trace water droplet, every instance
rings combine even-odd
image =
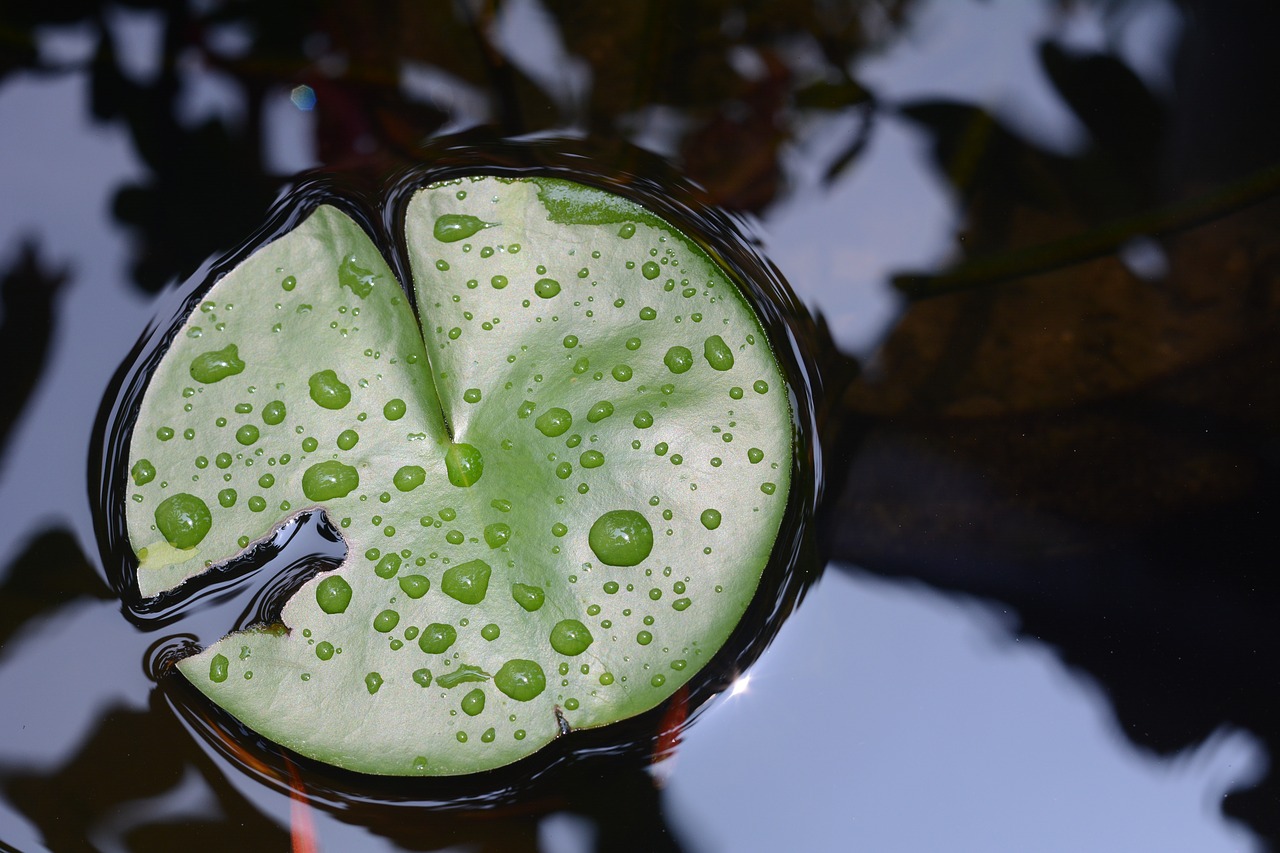
[[[763,451],[758,448],[753,448],[748,449],[748,456],[749,460],[752,464],[756,464],[763,460],[764,456]]]
[[[500,627],[494,623],[488,623],[481,630],[481,636],[487,641],[494,641],[501,635]]]
[[[560,654],[567,656],[575,656],[584,652],[593,643],[593,638],[587,627],[578,620],[566,619],[557,623],[553,628],[550,634],[550,643],[553,649]]]
[[[352,588],[341,575],[333,575],[326,578],[317,585],[315,593],[318,605],[327,614],[339,614],[344,612],[350,603],[352,595]]]
[[[592,526],[588,538],[590,548],[603,563],[613,566],[636,566],[648,557],[653,545],[652,529],[646,519],[638,512],[626,509],[609,511],[600,516]]]
[[[347,287],[359,298],[364,299],[373,291],[375,276],[372,272],[359,266],[353,254],[344,259],[338,270],[338,278],[340,287]]]
[[[636,637],[636,641],[641,645],[647,645],[651,643],[653,638],[652,634],[648,631],[641,630]]]
[[[666,679],[665,675],[658,673],[653,676],[650,681],[651,685],[656,688],[661,687],[665,684]]]
[[[249,446],[255,443],[258,439],[260,435],[258,428],[251,424],[247,424],[240,427],[235,434],[236,440],[242,445]]]
[[[359,440],[359,435],[353,430],[347,429],[340,433],[336,441],[337,446],[342,450],[347,451],[355,447]]]
[[[211,528],[212,518],[209,508],[199,497],[186,493],[171,495],[155,508],[154,516],[157,528],[169,543],[178,549],[194,549],[204,538]]]
[[[365,678],[365,684],[370,695],[376,694],[384,682],[382,676],[376,672],[369,672]]]
[[[454,443],[450,447],[445,456],[447,475],[450,483],[459,488],[469,487],[477,482],[481,478],[484,468],[483,458],[479,450],[470,444],[460,443]]]
[[[572,423],[572,414],[564,408],[553,407],[537,418],[535,422],[535,427],[547,437],[558,437],[567,431]]]
[[[481,399],[481,391],[477,388],[469,388],[464,391],[463,398],[465,402],[473,404],[478,403]]]
[[[484,528],[483,535],[485,540],[489,547],[495,549],[500,547],[508,541],[511,535],[511,529],[506,523],[496,522],[488,525]]]
[[[687,598],[680,598],[673,602],[672,606],[675,611],[682,611],[688,608],[692,602]]]
[[[170,440],[174,437],[175,433],[173,429],[169,427],[162,427],[157,430],[156,435],[160,441],[166,441]]]
[[[776,489],[776,484],[769,482],[761,483],[761,491],[767,495],[771,495],[775,493]]]
[[[316,645],[315,651],[318,658],[325,661],[331,660],[335,653],[335,648],[330,642],[322,641]]]
[[[683,346],[676,345],[671,347],[663,358],[664,363],[672,373],[682,374],[688,371],[693,365],[693,354],[689,349]]]
[[[195,358],[190,365],[189,372],[193,379],[203,384],[211,384],[240,373],[245,369],[245,363],[239,358],[236,344],[230,344],[223,349],[205,352]]]
[[[647,261],[642,266],[641,271],[644,278],[651,280],[655,279],[660,275],[661,271],[659,265],[652,261]]]
[[[269,403],[263,408],[262,417],[263,421],[268,425],[278,425],[286,418],[286,409],[285,404],[281,401],[277,400]]]
[[[620,364],[613,367],[611,374],[616,381],[623,382],[629,381],[632,377],[633,373],[631,366],[624,364]]]
[[[235,489],[227,488],[220,491],[218,495],[218,499],[221,506],[225,508],[230,508],[235,505],[237,498],[237,494]]]
[[[440,623],[431,623],[424,628],[419,639],[419,647],[427,654],[442,654],[457,640],[457,630],[451,625]]]
[[[598,451],[594,450],[588,450],[581,454],[579,461],[582,468],[593,469],[602,466],[605,461],[604,455]]]
[[[301,442],[301,446],[304,451],[308,453],[313,452],[318,449],[318,441],[313,437],[307,437]]]
[[[373,624],[374,629],[381,633],[388,633],[393,630],[398,625],[400,618],[399,613],[393,610],[388,609],[381,612],[375,617]]]
[[[399,581],[399,586],[404,593],[410,598],[416,600],[424,596],[429,590],[430,586],[430,582],[428,578],[422,575],[413,574],[402,577]]]
[[[655,309],[646,306],[638,313],[641,320],[650,321],[656,319],[657,313]]]
[[[617,234],[624,239],[629,239],[635,234],[636,226],[632,223],[627,223],[622,225]]]
[[[429,687],[432,682],[432,674],[430,670],[425,668],[421,668],[412,672],[412,677],[415,683],[419,684],[423,688]]]
[[[763,380],[757,380],[753,385],[753,389],[759,394],[764,394],[768,392],[769,388],[768,384]]]
[[[653,417],[650,412],[644,410],[637,412],[633,419],[633,425],[638,428],[642,429],[646,429],[652,426],[653,422]]]
[[[713,369],[720,371],[726,371],[732,368],[734,364],[734,357],[732,352],[720,335],[712,335],[705,340],[704,347],[704,357]]]
[[[482,560],[473,560],[445,570],[441,580],[441,590],[447,595],[464,604],[473,605],[480,603],[485,598],[492,568]]]
[[[525,419],[531,415],[537,405],[534,402],[525,400],[517,410],[517,417],[520,419]]]
[[[215,458],[215,465],[220,469],[225,469],[229,468],[233,461],[232,457],[229,453],[221,452]]]
[[[229,661],[223,654],[217,654],[211,659],[209,677],[212,682],[219,683],[226,681],[228,674]]]
[[[536,586],[519,583],[512,583],[512,597],[527,613],[536,611],[544,604],[545,594],[543,590]]]
[[[389,579],[395,576],[398,572],[402,564],[401,556],[393,552],[385,555],[377,562],[374,570],[376,575],[384,579]],[[376,549],[372,549],[376,553]]]
[[[335,460],[327,460],[310,466],[304,473],[302,479],[303,494],[311,501],[321,502],[344,497],[359,486],[359,475],[356,468]]]
[[[706,509],[701,514],[700,519],[704,527],[709,530],[714,530],[721,524],[721,513],[714,509]]]
[[[482,230],[492,226],[497,223],[488,223],[474,216],[462,214],[444,214],[437,218],[432,232],[438,241],[449,243],[456,242],[470,237]]]
[[[517,701],[526,702],[532,700],[542,693],[546,685],[545,675],[539,664],[530,660],[514,659],[506,662],[494,677],[494,684],[507,696]]]
[[[542,278],[535,283],[534,288],[536,294],[543,299],[549,299],[554,297],[560,293],[561,288],[559,282],[553,279],[547,278]]]
[[[384,417],[389,421],[395,421],[403,417],[406,412],[406,403],[401,399],[395,398],[390,400],[385,404],[383,409]]]
[[[308,381],[310,397],[315,403],[323,408],[331,410],[338,410],[344,408],[351,400],[351,391],[349,386],[340,381],[335,372],[330,369],[317,372],[312,375]]]
[[[426,473],[424,467],[413,465],[408,465],[400,467],[393,476],[393,483],[400,492],[409,492],[421,485],[425,482]]]
[[[147,459],[139,459],[130,471],[136,486],[141,486],[153,480],[156,475],[156,471],[153,465]]]
[[[485,695],[482,689],[476,688],[469,692],[463,699],[461,703],[462,710],[469,716],[476,716],[483,712],[485,705]]]
[[[555,473],[558,478],[562,480],[569,478],[572,474],[573,469],[571,464],[568,462],[561,462],[556,468]]]

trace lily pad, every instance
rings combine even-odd
[[[362,228],[334,207],[321,206],[295,229],[258,250],[214,285],[180,328],[150,381],[132,433],[127,520],[141,594],[153,596],[238,556],[302,510],[322,507],[347,542],[347,560],[307,581],[283,608],[280,627],[234,633],[178,665],[196,687],[255,731],[302,754],[352,770],[390,775],[451,775],[496,768],[531,754],[570,728],[601,726],[653,708],[686,683],[721,647],[752,599],[778,533],[789,491],[794,437],[788,389],[760,322],[729,278],[695,243],[649,211],[614,194],[555,179],[475,177],[424,187],[407,204],[405,238],[421,325],[387,263]]]

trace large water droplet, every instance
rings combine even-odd
[[[642,514],[632,510],[612,510],[601,515],[591,527],[588,538],[590,548],[603,563],[614,566],[635,566],[648,557],[653,547],[653,533],[651,527]]]
[[[440,623],[432,623],[425,627],[419,639],[419,647],[428,654],[442,654],[457,640],[457,630],[451,625]]]
[[[318,606],[327,614],[338,614],[344,612],[349,605],[352,597],[352,588],[341,575],[332,575],[321,581],[316,587],[316,597]]]
[[[705,340],[704,347],[704,356],[712,368],[721,371],[726,371],[732,368],[734,364],[734,357],[732,352],[720,335],[712,335]]]
[[[223,654],[216,654],[211,660],[209,677],[212,682],[219,683],[226,681],[228,674],[229,661]]]
[[[488,223],[474,216],[461,214],[444,214],[437,218],[433,230],[433,234],[438,241],[448,243],[456,242],[470,237],[482,230],[492,226],[497,223]]]
[[[203,384],[211,384],[240,373],[245,369],[245,364],[238,356],[237,345],[230,344],[223,349],[206,352],[198,356],[192,361],[189,371],[192,378]]]
[[[413,465],[408,465],[400,467],[393,476],[393,482],[396,488],[402,492],[411,491],[425,482],[426,473],[424,467]]]
[[[453,443],[446,453],[445,460],[448,479],[456,487],[469,487],[475,483],[481,478],[484,468],[484,463],[482,455],[479,450],[470,444],[460,443]]]
[[[483,712],[485,705],[485,695],[482,689],[476,688],[469,692],[463,699],[461,703],[462,710],[469,716],[476,716]]]
[[[494,677],[494,683],[505,695],[517,701],[526,702],[532,700],[542,693],[546,685],[545,674],[539,665],[532,660],[514,659],[506,662]]]
[[[327,460],[310,466],[304,473],[302,479],[302,486],[304,494],[309,500],[319,502],[344,497],[359,486],[359,474],[355,468],[336,460]]]
[[[547,437],[557,437],[565,433],[572,425],[572,414],[564,408],[555,407],[548,410],[536,419],[534,426]]]
[[[141,459],[136,462],[131,470],[131,474],[136,486],[141,486],[153,480],[156,475],[156,471],[153,465],[147,459]]]
[[[556,652],[566,656],[576,656],[585,651],[593,643],[593,638],[587,627],[578,620],[566,619],[557,623],[553,628],[550,634],[550,644]]]
[[[544,590],[536,586],[517,583],[512,583],[512,598],[527,612],[537,611],[543,605],[545,598]]]
[[[673,374],[682,374],[688,371],[693,365],[693,354],[689,349],[683,346],[677,345],[671,347],[663,358],[664,363]]]
[[[191,549],[200,543],[210,530],[212,518],[209,508],[200,497],[186,493],[180,493],[170,496],[158,505],[154,513],[157,528],[170,544],[179,549]]]
[[[491,567],[482,560],[473,560],[446,570],[442,576],[441,587],[443,592],[461,603],[472,605],[478,604],[484,599],[491,574]]]
[[[325,409],[334,410],[343,409],[351,400],[351,389],[339,379],[334,370],[328,369],[313,374],[308,381],[310,397],[316,403]]]
[[[359,298],[364,299],[372,292],[376,276],[370,270],[360,267],[356,262],[355,256],[351,255],[342,261],[338,271],[338,278],[340,287],[347,287]]]

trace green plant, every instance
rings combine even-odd
[[[408,203],[405,237],[421,326],[388,265],[360,227],[334,207],[321,206],[294,230],[259,249],[212,287],[177,333],[148,386],[133,432],[127,521],[142,595],[156,595],[242,553],[301,510],[321,506],[347,541],[348,556],[340,568],[314,576],[285,604],[279,626],[232,634],[178,666],[203,693],[258,732],[299,752],[358,772],[442,776],[494,768],[529,755],[569,728],[599,726],[645,711],[672,695],[721,647],[749,604],[778,533],[789,490],[794,436],[786,383],[755,314],[725,273],[689,239],[651,212],[619,196],[556,179],[473,177],[425,187]]]

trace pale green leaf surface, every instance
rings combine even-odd
[[[720,648],[750,602],[778,532],[788,493],[793,437],[786,385],[758,322],[739,292],[701,250],[651,214],[617,197],[559,181],[478,178],[422,189],[408,205],[406,235],[423,336],[395,279],[357,225],[327,206],[218,281],[178,334],[151,381],[135,429],[130,462],[134,471],[144,458],[157,474],[131,490],[128,519],[142,593],[155,594],[234,556],[302,508],[321,505],[339,527],[350,551],[343,565],[308,582],[283,608],[284,631],[233,634],[179,665],[195,686],[259,733],[304,754],[357,771],[402,775],[448,775],[499,767],[530,754],[560,734],[558,714],[573,728],[607,724],[653,707],[678,689]],[[596,520],[617,510],[641,515],[652,530],[652,549],[634,566],[590,538]],[[200,499],[209,510],[209,531],[197,542],[157,525],[156,509],[180,492]],[[340,464],[358,471],[359,485],[345,495],[308,499],[303,475],[314,466]],[[234,343],[244,370],[204,384],[191,379],[193,362]],[[328,410],[312,399],[308,379],[328,369],[351,389],[347,405]],[[483,472],[470,486],[452,482],[446,458],[458,444],[477,449]],[[501,675],[535,663],[546,688],[524,698]],[[363,296],[340,282],[339,265],[353,254],[374,285]],[[338,576],[352,589],[345,611],[326,613],[317,596]],[[442,652],[419,645],[431,625],[449,625],[457,638]],[[455,581],[482,564],[489,570],[484,596]],[[531,612],[517,602],[512,585],[541,591],[542,605]],[[275,425],[262,420],[267,402],[283,401],[287,417]],[[240,445],[236,430],[251,422],[259,431],[255,443]],[[421,484],[395,478],[405,465],[423,469]],[[393,398],[405,401],[405,414],[391,421],[384,407]],[[412,577],[429,580],[429,591],[415,598]],[[217,497],[226,487],[238,493],[229,509]],[[354,446],[338,440],[347,429],[360,437]],[[230,453],[232,465],[219,469],[217,454]]]

